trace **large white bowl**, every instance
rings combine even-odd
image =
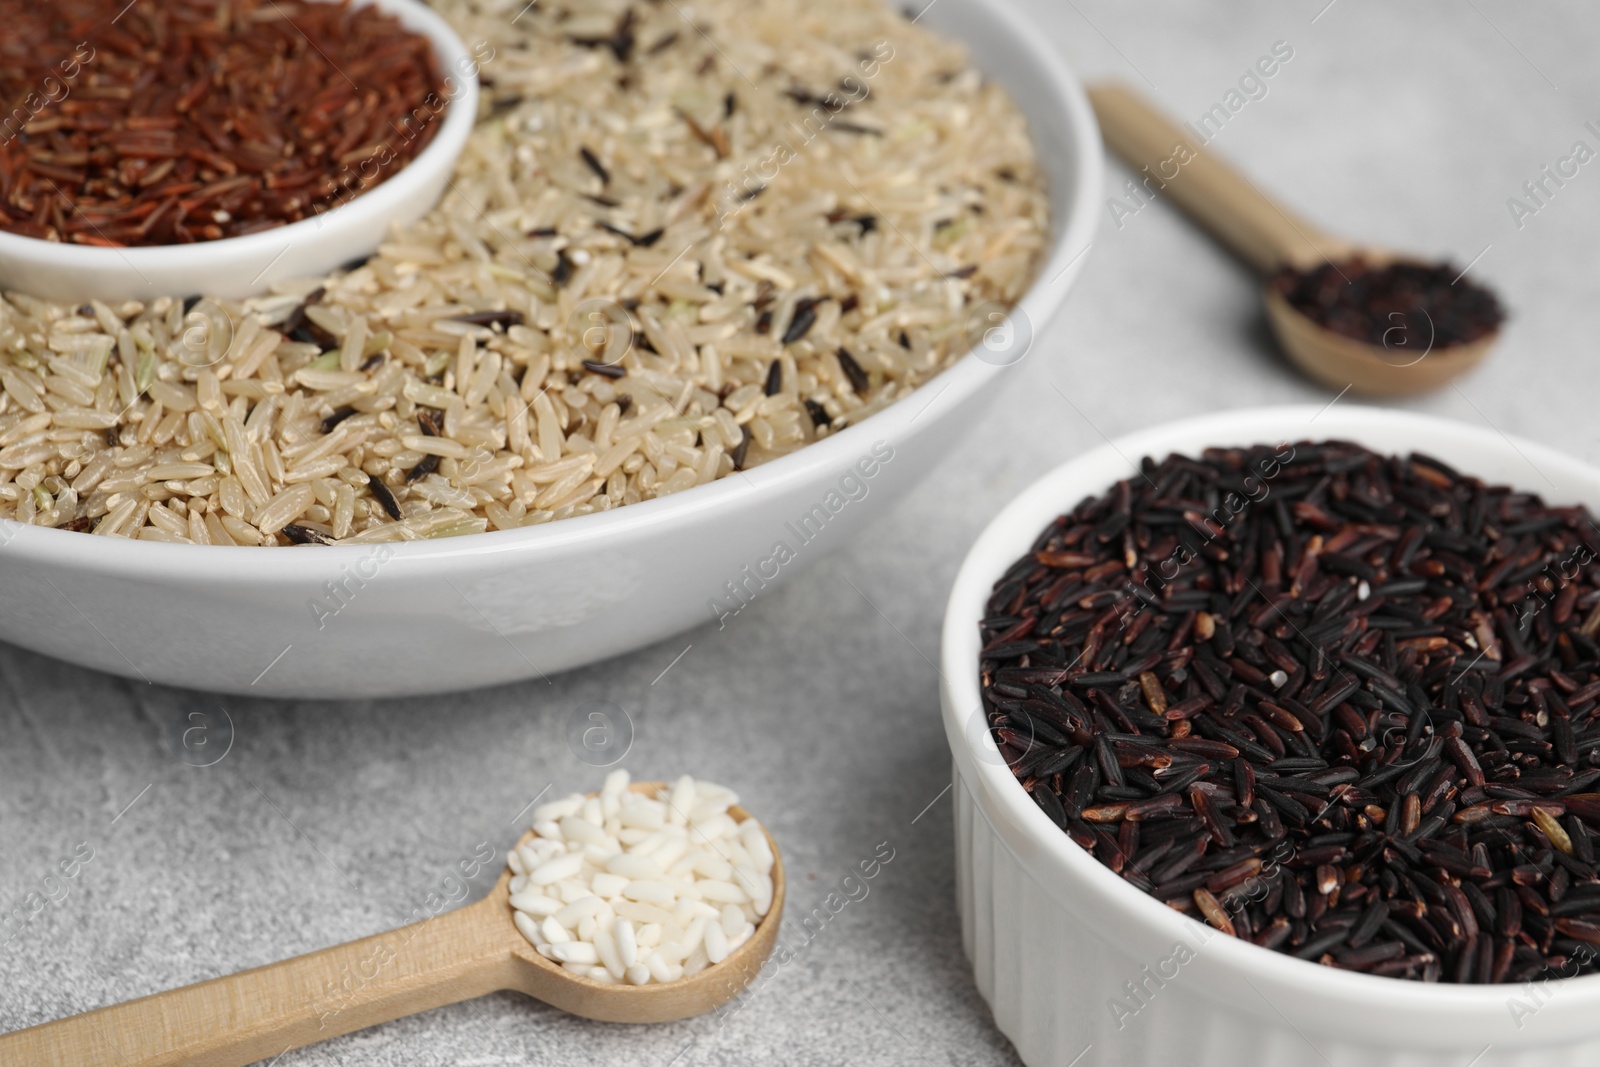
[[[1552,503],[1580,502],[1600,510],[1600,470],[1559,453],[1488,429],[1394,411],[1338,405],[1322,413],[1318,407],[1283,407],[1222,413],[1135,433],[1064,464],[1027,489],[985,528],[956,577],[942,633],[944,727],[954,757],[957,888],[963,943],[996,1021],[1030,1067],[1240,1067],[1592,1067],[1600,1058],[1600,976],[1552,980],[1537,987],[1433,985],[1330,969],[1219,934],[1126,883],[1070,840],[1030,799],[987,737],[978,684],[979,623],[994,583],[1054,518],[1130,474],[1128,460],[1219,446],[1339,438],[1385,452],[1424,451],[1477,476],[1539,492]],[[1125,983],[1145,988],[1142,1007]]]
[[[750,599],[835,549],[924,475],[979,413],[1024,342],[1050,320],[1082,266],[1097,212],[1102,176],[1100,136],[1082,91],[1037,30],[997,0],[939,0],[924,20],[967,43],[976,62],[1014,95],[1026,113],[1051,187],[1054,241],[1038,281],[1012,315],[1009,348],[971,354],[889,409],[822,441],[742,475],[625,508],[531,528],[385,547],[226,548],[127,541],[0,522],[0,639],[124,676],[207,690],[268,695],[364,697],[461,689],[551,673],[629,651],[736,609],[733,584]],[[779,540],[790,546],[793,559],[774,561]]]
[[[146,300],[165,295],[208,295],[238,300],[264,291],[277,281],[321,274],[376,250],[393,222],[408,223],[422,216],[437,202],[473,127],[478,109],[478,59],[444,20],[418,0],[368,0],[431,42],[445,86],[447,105],[439,129],[424,150],[379,185],[318,216],[249,235],[188,244],[117,249],[36,239],[0,230],[0,287],[62,302]]]

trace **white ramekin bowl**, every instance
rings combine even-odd
[[[378,547],[227,548],[142,542],[0,523],[0,640],[131,678],[223,692],[322,697],[366,697],[446,691],[545,675],[633,650],[693,626],[717,620],[728,626],[739,607],[838,547],[912,487],[959,438],[1061,303],[1081,268],[1097,217],[1103,170],[1099,132],[1079,85],[1037,30],[999,0],[939,0],[923,21],[967,44],[977,64],[1012,93],[1026,113],[1051,189],[1053,245],[1038,279],[1005,325],[986,332],[984,344],[897,404],[835,435],[749,472],[657,500],[532,528]],[[773,553],[782,540],[793,556]]]
[[[425,149],[382,183],[319,216],[245,236],[189,244],[115,249],[42,240],[0,230],[0,287],[62,302],[144,300],[164,295],[202,295],[239,299],[260,293],[277,281],[321,274],[374,252],[393,223],[413,222],[437,203],[474,125],[478,106],[478,60],[449,25],[419,0],[369,0],[432,42],[448,101],[439,130]]]
[[[1553,980],[1535,987],[1434,985],[1334,970],[1220,935],[1129,885],[1072,842],[1029,798],[988,738],[978,686],[979,621],[994,583],[1055,517],[1130,474],[1128,460],[1218,446],[1338,438],[1385,452],[1425,451],[1470,474],[1539,492],[1549,501],[1600,507],[1600,470],[1538,445],[1482,428],[1412,414],[1342,405],[1235,411],[1187,420],[1129,435],[1053,470],[1000,512],[974,544],[954,583],[942,635],[944,727],[954,758],[957,889],[964,947],[997,1023],[1030,1067],[1241,1067],[1590,1067],[1600,1060],[1600,976]]]

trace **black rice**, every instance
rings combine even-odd
[[[402,513],[398,503],[391,490],[377,477],[371,477],[367,487],[391,519],[399,521],[402,517]]]
[[[582,159],[592,172],[598,177],[602,184],[609,184],[611,177],[610,173],[592,150],[585,146],[580,146],[580,154]]]
[[[627,372],[624,366],[593,360],[583,360],[582,365],[587,371],[612,379],[619,379],[625,376]]]
[[[664,234],[664,228],[657,228],[643,234],[637,235],[603,220],[596,223],[599,228],[622,238],[637,247],[651,248]]]
[[[996,585],[982,623],[981,683],[987,720],[1003,756],[1042,810],[1076,842],[1139,889],[1235,937],[1332,967],[1421,981],[1514,983],[1600,971],[1600,882],[1593,839],[1600,820],[1600,585],[1590,571],[1600,534],[1585,508],[1548,506],[1538,496],[1484,483],[1427,456],[1384,457],[1347,442],[1302,442],[1143,460],[1139,474],[1055,520]]]
[[[849,350],[841,346],[837,350],[836,354],[842,370],[849,381],[854,392],[858,394],[864,394],[869,388],[870,380],[867,374]]]
[[[1377,265],[1358,258],[1336,263],[1324,263],[1306,271],[1284,266],[1270,283],[1290,305],[1328,329],[1366,343],[1402,351],[1413,348],[1421,359],[1427,350],[1474,342],[1495,333],[1505,319],[1504,311],[1494,293],[1469,279],[1452,265],[1400,263]]]
[[[345,420],[357,413],[353,407],[345,406],[335,410],[322,420],[320,428],[324,434],[329,433]]]
[[[333,544],[333,538],[315,529],[291,523],[284,526],[281,532],[294,544]]]
[[[525,320],[522,312],[509,309],[472,312],[451,316],[452,320],[476,325],[508,327],[514,325],[521,325]]]
[[[797,302],[793,317],[781,340],[785,345],[795,343],[804,337],[815,323],[817,318],[816,308],[822,301],[818,299],[804,298]]]

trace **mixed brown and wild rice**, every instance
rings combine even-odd
[[[484,111],[442,203],[364,263],[236,306],[206,300],[64,307],[8,293],[0,308],[0,519],[155,540],[245,545],[410,540],[548,522],[678,492],[798,449],[899,399],[966,350],[975,312],[1016,301],[1033,278],[1047,241],[1046,196],[1023,119],[1011,99],[968,67],[963,51],[877,3],[713,0],[692,5],[561,0],[541,3],[447,0],[439,8],[483,57]]]

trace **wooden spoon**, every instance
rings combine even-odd
[[[1087,90],[1107,145],[1131,167],[1155,177],[1148,187],[1171,199],[1234,252],[1269,279],[1283,266],[1306,270],[1327,261],[1338,262],[1359,256],[1374,265],[1420,261],[1371,247],[1359,247],[1326,234],[1263,193],[1253,182],[1207,149],[1196,145],[1188,132],[1126,85],[1106,82]],[[1469,343],[1427,348],[1420,356],[1416,347],[1372,345],[1329,330],[1294,308],[1270,283],[1265,290],[1266,313],[1282,348],[1306,374],[1328,386],[1378,396],[1407,395],[1439,387],[1480,363],[1496,339],[1499,331]]]
[[[769,834],[774,859],[772,904],[750,938],[722,962],[667,984],[607,984],[576,976],[540,955],[515,927],[509,902],[510,869],[504,870],[487,897],[436,918],[283,961],[0,1036],[0,1064],[114,1064],[120,1067],[238,1067],[278,1056],[286,1050],[500,990],[518,990],[567,1012],[605,1022],[645,1023],[677,1020],[711,1011],[739,994],[761,969],[777,940],[785,889],[781,857]],[[636,783],[630,788],[655,794],[661,783]],[[735,805],[728,813],[738,823],[750,816]]]

